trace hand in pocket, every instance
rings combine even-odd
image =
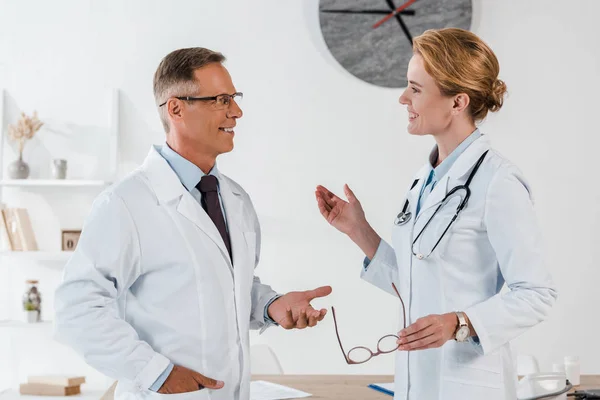
[[[166,380],[158,391],[160,394],[174,394],[191,392],[200,390],[205,388],[214,389],[220,389],[224,387],[224,383],[205,376],[199,373],[182,366],[175,365]]]

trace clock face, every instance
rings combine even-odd
[[[408,63],[412,55],[412,39],[428,29],[454,27],[468,30],[471,26],[472,10],[471,0],[320,0],[319,11],[321,30],[326,43],[333,56],[345,69],[358,78],[375,85],[392,88],[402,88],[407,86],[406,74]],[[404,6],[402,10],[390,16],[394,11]],[[387,17],[386,21],[380,22]]]

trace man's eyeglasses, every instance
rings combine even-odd
[[[396,343],[399,338],[397,335],[387,335],[379,339],[377,346],[377,351],[375,352],[366,347],[360,346],[352,348],[348,353],[345,352],[340,339],[336,317],[335,310],[332,306],[332,311],[337,338],[341,349],[347,364],[361,364],[367,362],[373,357],[383,354],[387,354],[396,351],[400,346]],[[402,305],[404,330],[406,328],[406,324],[405,305],[394,283],[391,284],[395,292],[398,296]]]
[[[227,94],[221,94],[216,96],[206,97],[177,96],[173,96],[179,100],[190,101],[198,101],[213,102],[212,107],[216,110],[220,110],[228,108],[230,105],[232,100],[239,104],[243,98],[243,93],[237,92],[231,95]],[[159,105],[159,107],[165,106],[168,100]]]

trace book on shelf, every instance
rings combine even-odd
[[[4,211],[6,207],[3,203],[0,203],[0,251],[12,251],[13,247],[10,238],[8,227],[6,220]]]
[[[81,390],[79,385],[75,386],[67,386],[53,385],[37,383],[25,383],[20,385],[20,394],[25,395],[52,396],[67,396],[71,395],[80,394]]]
[[[85,383],[85,376],[72,376],[51,374],[49,375],[45,375],[29,376],[27,382],[20,385],[20,394],[25,395],[50,396],[67,396],[79,394],[81,393],[81,384]]]
[[[2,211],[4,217],[5,225],[7,226],[8,234],[11,245],[11,250],[16,251],[37,251],[38,249],[37,242],[33,230],[27,209],[21,208],[4,208]]]
[[[38,376],[28,376],[28,383],[44,384],[64,386],[76,386],[85,383],[85,376],[77,376],[55,375],[42,375]]]

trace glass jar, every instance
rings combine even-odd
[[[580,385],[580,362],[578,356],[566,356],[564,359],[566,375],[567,378],[574,387]]]
[[[63,159],[54,159],[52,165],[52,177],[55,179],[64,179],[66,178],[67,168],[67,161]]]
[[[42,301],[40,292],[37,286],[39,282],[36,280],[26,280],[26,290],[23,296],[23,308],[27,314],[32,314],[35,312],[33,319],[36,320],[31,322],[37,322],[41,321],[41,303]]]

